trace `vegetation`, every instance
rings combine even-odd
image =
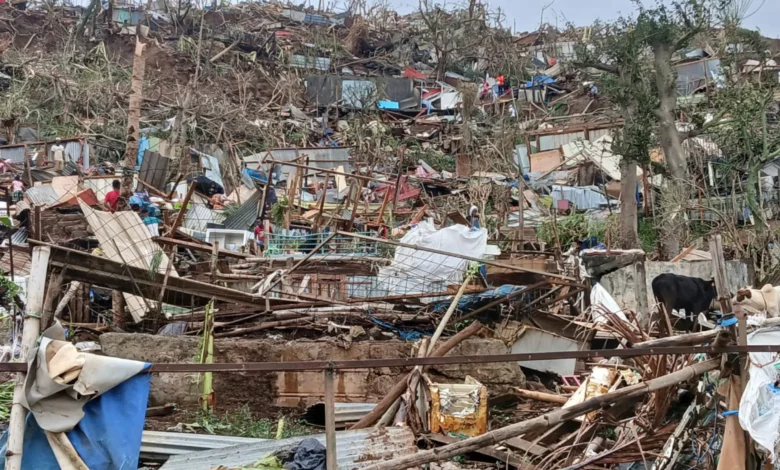
[[[311,434],[315,431],[301,420],[282,416],[277,420],[264,418],[256,419],[247,405],[244,405],[231,412],[227,412],[221,415],[210,412],[198,411],[194,417],[195,421],[194,426],[199,427],[211,434],[268,439],[276,439],[279,428],[279,421],[284,420],[281,438],[285,438]]]
[[[14,380],[7,380],[4,382],[0,383],[0,423],[8,423],[13,398]]]

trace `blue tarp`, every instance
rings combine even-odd
[[[488,290],[478,294],[471,294],[462,296],[458,304],[457,309],[463,313],[467,313],[488,303],[516,292],[525,288],[525,286],[509,285],[503,285],[495,289]],[[436,304],[433,311],[439,313],[446,311],[451,304],[451,300],[446,300]],[[521,299],[526,295],[525,294],[514,299],[515,302]]]
[[[531,88],[535,85],[551,84],[555,83],[555,79],[545,75],[541,75],[533,78],[533,80],[526,82],[525,87],[527,88]]]
[[[125,470],[137,468],[151,379],[150,374],[143,373],[133,377],[86,404],[84,408],[85,415],[76,427],[66,434],[81,458],[90,470]],[[38,425],[32,414],[28,413],[25,429],[22,470],[47,470],[60,468],[42,429]],[[7,442],[7,432],[0,437],[0,468],[4,468]]]
[[[390,324],[370,316],[369,315],[369,320],[379,326],[383,328],[391,331],[399,335],[400,338],[405,341],[417,341],[422,338],[423,335],[429,336],[429,334],[420,332],[413,330],[402,330]]]
[[[246,168],[242,170],[243,175],[244,174],[255,180],[259,181],[262,183],[267,183],[267,177],[264,171],[259,171]]]
[[[148,137],[144,136],[139,138],[139,143],[137,157],[137,165],[136,170],[139,170],[142,164],[143,160],[144,152],[150,148],[150,141]]]

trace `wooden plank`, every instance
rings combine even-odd
[[[83,252],[45,243],[35,240],[29,240],[30,245],[51,247],[51,263],[55,266],[68,268],[65,273],[66,280],[78,280],[155,300],[158,298],[164,275],[159,273],[150,273],[148,269],[134,267]],[[184,278],[170,277],[165,292],[164,301],[173,305],[188,306],[198,298],[198,305],[204,305],[213,297],[220,301],[239,303],[253,306],[264,305],[265,297],[251,294],[237,290]],[[299,301],[270,298],[271,305],[288,304],[292,309]]]
[[[511,447],[520,451],[525,452],[538,456],[542,456],[550,451],[545,447],[525,440],[520,437],[513,438],[507,439],[504,443],[506,446]]]
[[[494,447],[484,447],[474,451],[475,453],[498,460],[503,463],[507,463],[512,466],[520,469],[525,468],[528,464],[507,452],[499,450]],[[429,434],[424,437],[434,442],[442,444],[453,444],[461,441],[461,440],[447,435],[437,434]]]
[[[327,470],[338,470],[337,459],[336,434],[335,413],[334,369],[328,369],[324,371],[325,395],[325,411],[326,443],[326,466]]]
[[[168,232],[168,237],[173,237],[181,223],[183,222],[187,207],[193,194],[195,190],[195,181],[193,181],[190,186],[179,211],[172,227]]]
[[[213,246],[209,243],[198,243],[185,241],[167,237],[159,237],[153,237],[154,241],[160,244],[173,245],[202,252],[211,253],[213,252]],[[219,249],[219,253],[220,255],[244,259],[244,258],[248,258],[248,255],[224,249]]]

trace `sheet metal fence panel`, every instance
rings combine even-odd
[[[400,455],[416,454],[417,448],[414,435],[408,427],[385,427],[336,432],[337,463],[339,469],[350,470],[363,467],[385,460],[389,460]],[[325,434],[303,436],[279,440],[273,440],[175,456],[162,466],[160,470],[209,470],[218,466],[229,468],[238,467],[251,464],[272,453],[283,450],[290,450],[306,438],[313,438],[325,445]]]

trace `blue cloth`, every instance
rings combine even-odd
[[[402,330],[390,324],[370,316],[369,315],[369,320],[382,328],[387,329],[399,335],[399,337],[405,341],[418,341],[423,335],[423,333],[417,331],[411,330]]]
[[[85,415],[76,427],[66,434],[81,458],[90,470],[125,470],[137,468],[151,378],[150,374],[141,373],[110,390],[96,399],[88,402],[83,408]],[[28,413],[25,429],[22,470],[47,470],[59,468],[56,459],[43,431],[38,425],[32,414]],[[0,438],[0,468],[4,468],[8,435],[6,431]]]
[[[503,285],[495,289],[489,290],[476,294],[463,295],[458,303],[457,309],[462,312],[467,313],[502,297],[507,296],[525,288],[525,286],[511,285]],[[451,300],[446,300],[438,303],[434,306],[433,311],[438,313],[445,312],[451,304]],[[515,303],[516,302],[526,297],[526,293],[514,299]]]

